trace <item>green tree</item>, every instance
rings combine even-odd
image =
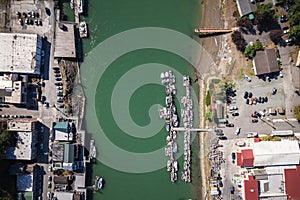
[[[245,52],[244,52],[246,57],[253,58],[255,54],[255,50],[254,45],[250,45],[246,47]]]
[[[276,12],[272,9],[273,5],[272,3],[268,3],[266,4],[261,4],[257,6],[257,11],[256,9],[255,14],[273,14]]]
[[[263,45],[260,41],[256,41],[253,46],[254,46],[255,51],[258,51],[263,49]]]
[[[294,108],[294,115],[297,120],[300,121],[300,104]]]
[[[205,105],[208,106],[211,104],[211,94],[210,90],[208,90],[205,98]]]

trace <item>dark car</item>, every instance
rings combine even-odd
[[[255,110],[254,114],[259,117],[261,117],[261,114],[256,111]]]
[[[252,92],[249,92],[249,93],[248,97],[251,98],[252,98],[253,95]]]
[[[244,97],[246,99],[249,97],[249,93],[246,91],[245,90]]]
[[[55,81],[59,81],[63,80],[59,77],[55,78]]]
[[[258,121],[258,119],[252,119],[252,123],[257,123]]]
[[[265,97],[263,98],[265,102],[268,102],[268,97]]]
[[[237,113],[232,113],[232,116],[239,116],[239,113],[235,112]]]
[[[58,86],[62,86],[63,85],[62,82],[55,82],[55,85]]]
[[[221,140],[227,140],[227,137],[225,136],[224,136],[217,137]]]
[[[280,22],[283,23],[287,21],[287,16],[285,15],[281,15],[280,18]]]
[[[282,6],[286,12],[287,11],[290,9],[290,5],[287,3],[286,3]]]
[[[231,186],[230,189],[231,194],[234,194],[235,190],[234,186]]]
[[[235,160],[236,159],[236,155],[233,151],[231,155],[233,160]]]
[[[57,77],[61,77],[61,75],[62,74],[58,73],[53,76]]]
[[[44,96],[42,96],[41,99],[42,102],[46,101],[46,97]]]
[[[265,103],[265,100],[263,96],[261,99],[261,102],[259,103]]]
[[[276,87],[275,89],[274,87],[272,90],[272,95],[275,95],[277,91]]]
[[[219,183],[218,183],[220,187],[223,187],[223,184],[221,180],[219,180]]]
[[[230,123],[226,124],[226,127],[234,127],[234,124],[233,123]]]
[[[246,104],[249,104],[249,100],[250,101],[247,97],[246,102]]]

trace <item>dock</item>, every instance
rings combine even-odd
[[[230,33],[234,31],[240,29],[237,27],[233,27],[235,28],[228,29],[222,28],[224,29],[210,28],[198,28],[194,29],[195,34],[196,33],[206,35],[204,34],[209,34],[224,33]]]
[[[185,182],[191,183],[191,132],[208,132],[213,130],[211,129],[197,128],[193,128],[194,117],[193,110],[193,102],[191,96],[191,84],[190,77],[186,75],[183,76],[183,87],[185,87],[185,96],[181,96],[181,104],[183,105],[183,109],[181,111],[181,115],[184,127],[179,127],[178,121],[177,110],[176,106],[172,98],[176,95],[175,81],[175,77],[172,71],[167,71],[169,72],[161,73],[161,83],[166,86],[166,107],[163,107],[160,111],[160,118],[164,119],[166,124],[166,129],[169,134],[166,139],[167,143],[167,147],[165,149],[165,155],[170,158],[167,163],[167,171],[169,171],[171,176],[171,182],[177,181],[178,165],[177,161],[175,159],[175,153],[177,153],[177,142],[176,144],[177,131],[183,131],[184,135],[184,157],[183,170],[181,174],[181,179]]]

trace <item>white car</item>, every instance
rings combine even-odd
[[[235,132],[235,134],[236,136],[240,134],[240,132],[241,128],[237,128]]]
[[[52,172],[52,166],[50,164],[48,167],[48,171],[51,172]]]
[[[237,110],[239,109],[235,106],[230,106],[229,110]]]

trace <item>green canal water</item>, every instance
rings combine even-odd
[[[104,142],[109,141],[116,146],[125,151],[140,154],[151,152],[165,147],[167,133],[162,122],[159,118],[158,110],[165,104],[165,89],[159,82],[160,69],[153,69],[157,75],[154,82],[148,82],[135,89],[128,101],[128,105],[120,100],[120,104],[124,103],[124,110],[129,109],[129,114],[133,123],[138,126],[143,127],[158,121],[159,129],[153,130],[141,131],[141,135],[146,134],[146,137],[134,137],[124,130],[118,122],[116,115],[112,110],[113,98],[119,98],[113,95],[116,87],[121,87],[119,81],[130,71],[148,63],[157,63],[168,66],[181,74],[189,74],[194,80],[193,68],[187,61],[172,53],[166,51],[148,48],[132,51],[120,56],[111,62],[107,62],[101,52],[97,50],[97,45],[114,35],[130,29],[145,27],[159,27],[171,29],[180,32],[189,36],[193,36],[193,29],[199,25],[201,0],[154,0],[150,1],[140,0],[130,0],[126,1],[116,0],[89,0],[87,16],[80,19],[87,21],[89,28],[90,38],[82,40],[85,59],[81,66],[82,83],[86,97],[86,113],[85,122],[87,133],[92,135],[97,145],[97,161],[93,166],[92,177],[98,175],[103,176],[106,182],[102,191],[93,194],[93,199],[114,200],[122,199],[127,200],[171,200],[200,199],[199,182],[200,183],[198,157],[199,146],[196,137],[192,145],[193,151],[192,159],[193,163],[193,183],[187,184],[180,180],[180,169],[177,183],[170,183],[170,175],[166,170],[165,166],[158,169],[135,173],[130,162],[135,162],[134,158],[130,159],[126,157],[115,157],[114,152],[107,152]],[[153,161],[139,161],[138,156],[136,161],[139,165],[144,166],[140,162],[144,162],[148,166]],[[146,72],[138,75],[147,80],[151,75]],[[70,15],[69,19],[73,19],[70,9],[65,9],[65,14]],[[183,159],[181,156],[178,161],[182,170]],[[125,165],[129,170],[119,170]],[[117,160],[117,166],[109,163],[115,163],[111,160]],[[101,70],[101,78],[97,75]],[[179,98],[175,102],[179,105]],[[118,44],[114,48],[119,49]],[[155,115],[151,114],[154,109]],[[120,113],[124,113],[121,108]]]

